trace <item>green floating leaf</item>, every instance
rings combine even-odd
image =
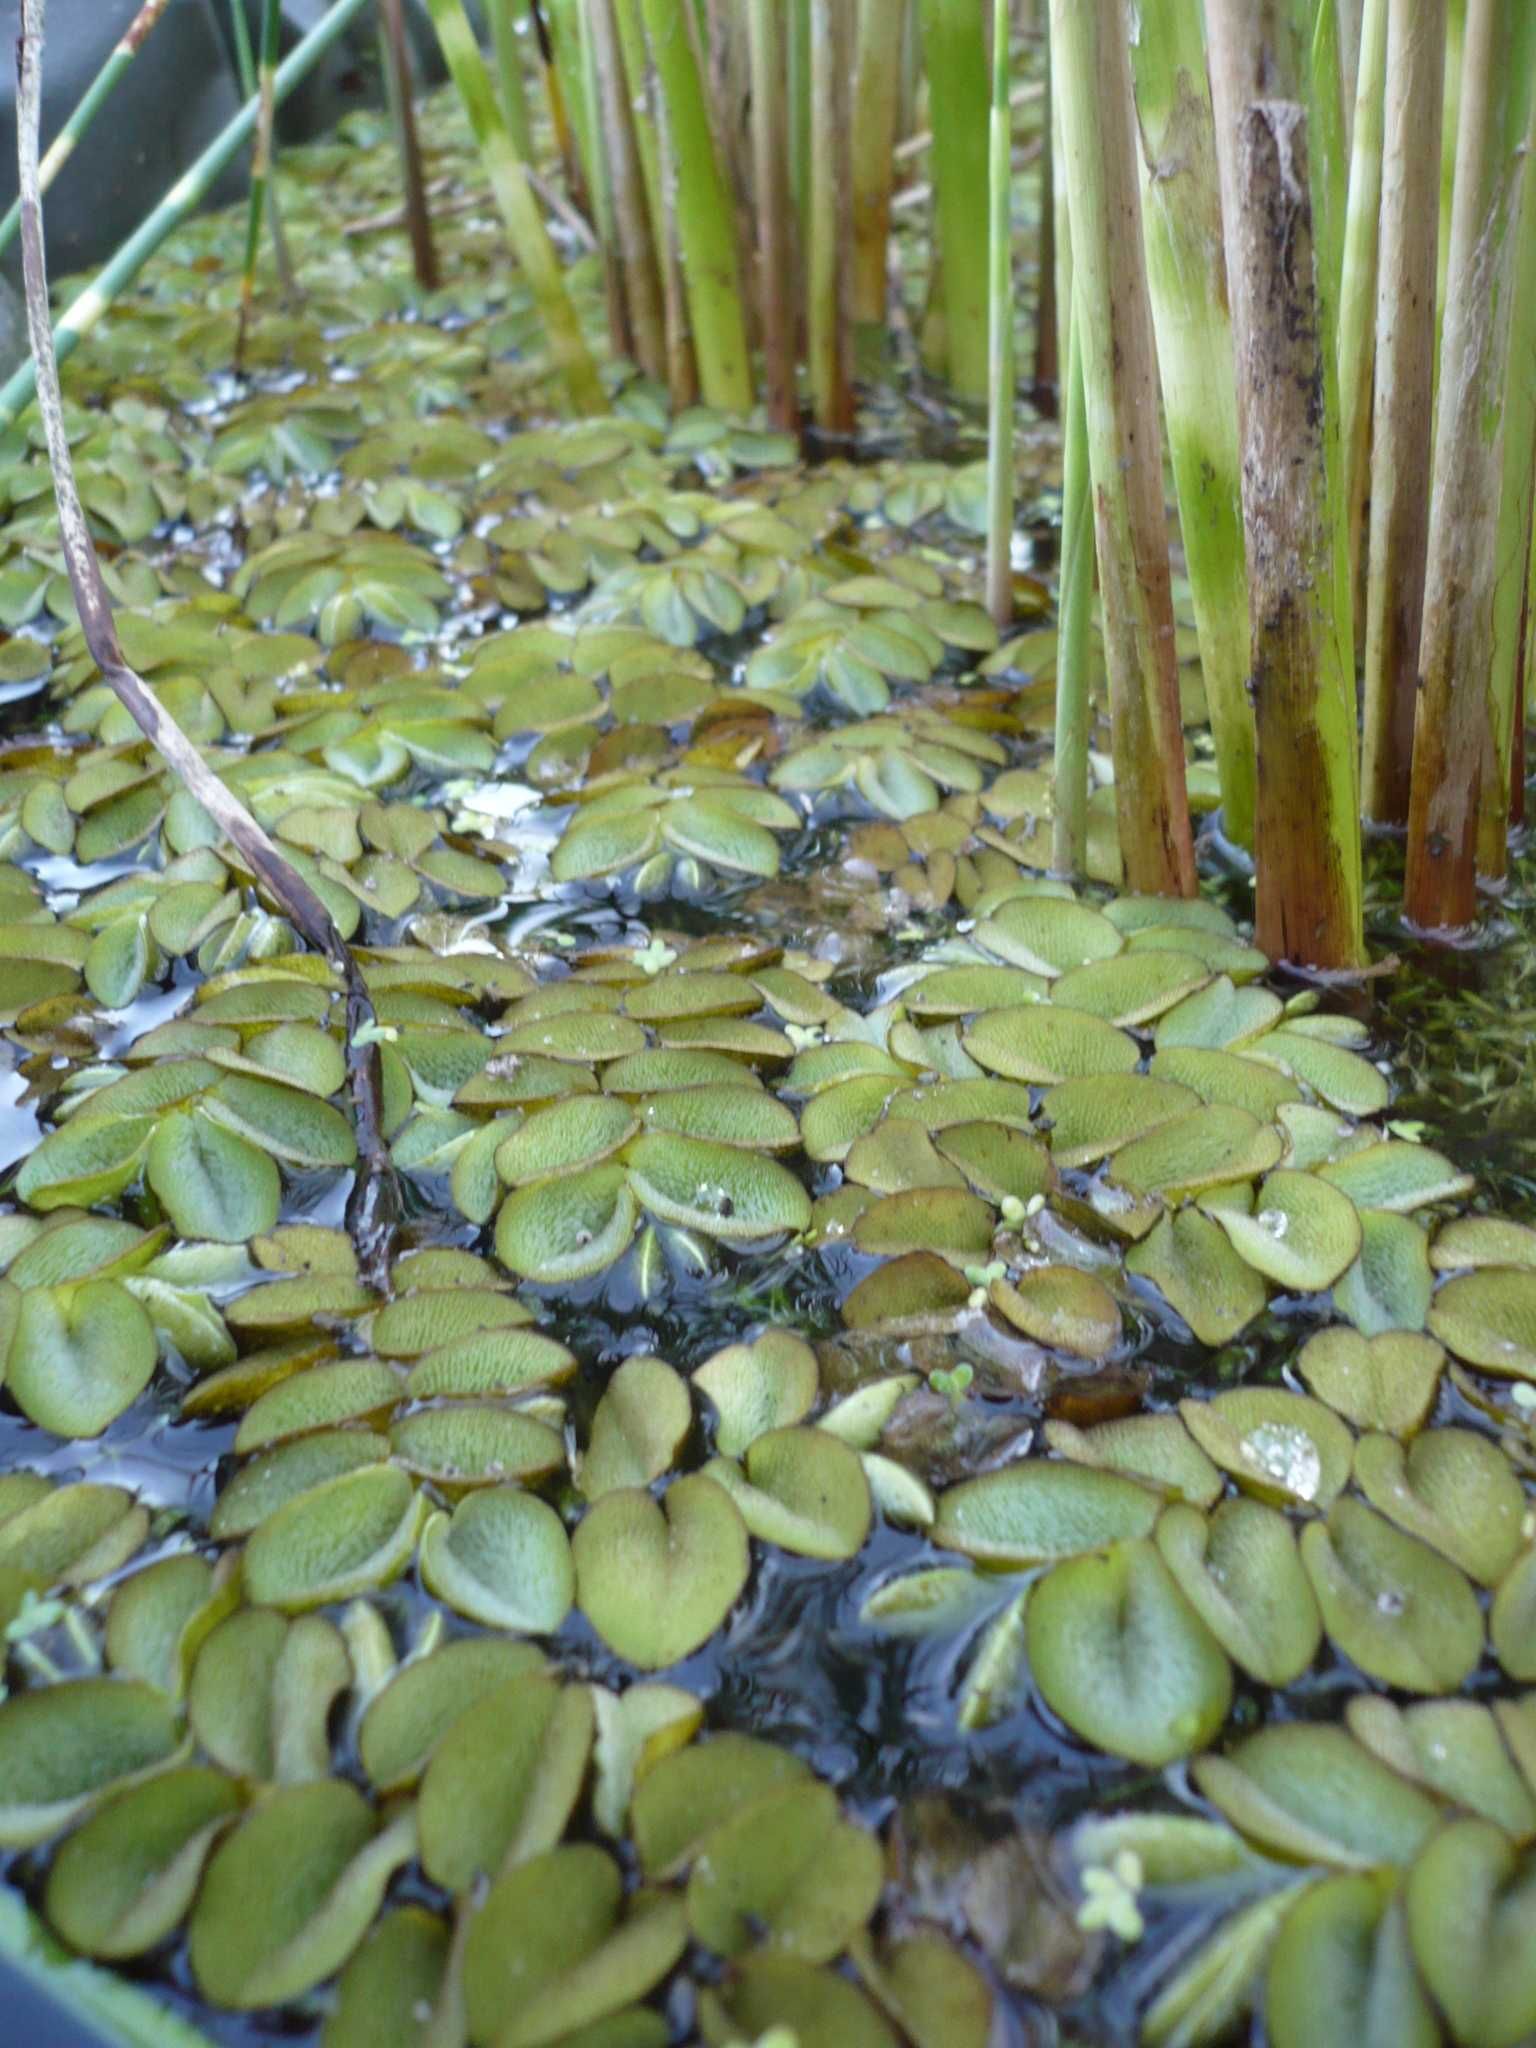
[[[645,1134],[631,1146],[628,1156],[632,1188],[643,1206],[661,1220],[733,1242],[747,1242],[806,1229],[811,1215],[810,1201],[799,1181],[787,1169],[772,1160],[734,1148],[665,1133]]]
[[[685,1899],[692,1938],[719,1955],[732,1958],[757,1945],[813,1963],[830,1961],[841,1953],[878,1904],[883,1882],[883,1857],[875,1835],[841,1818],[836,1797],[828,1786],[812,1783],[780,1791],[720,1825],[710,1836],[693,1869]]]
[[[442,1737],[465,1711],[510,1681],[543,1669],[543,1655],[532,1645],[479,1635],[456,1638],[427,1655],[404,1662],[369,1703],[358,1730],[358,1752],[364,1768],[376,1789],[384,1793],[406,1789],[417,1781]]]
[[[372,1811],[356,1788],[336,1779],[278,1789],[251,1812],[213,1854],[190,1923],[190,1959],[199,1990],[213,2006],[245,2011],[290,2003],[332,1974],[359,1943],[376,1915],[390,1876],[414,1854],[416,1844],[415,1813],[408,1808],[376,1833]]]
[[[1225,1501],[1207,1521],[1190,1506],[1174,1505],[1163,1514],[1156,1529],[1156,1541],[1182,1592],[1228,1655],[1251,1677],[1276,1688],[1291,1684],[1311,1666],[1322,1644],[1322,1622],[1289,1524],[1281,1513],[1259,1502],[1242,1498]]]
[[[1093,1014],[1123,1028],[1143,1024],[1157,1018],[1209,981],[1209,971],[1198,957],[1174,950],[1137,950],[1114,958],[1094,960],[1064,973],[1052,989],[1052,1001]]]
[[[1122,1335],[1120,1309],[1113,1296],[1097,1277],[1067,1265],[1045,1265],[1026,1269],[1015,1283],[996,1278],[989,1285],[988,1300],[1007,1322],[1038,1343],[1082,1357],[1099,1360],[1116,1347]]]
[[[1334,1304],[1363,1334],[1372,1335],[1394,1330],[1415,1331],[1422,1329],[1431,1303],[1432,1277],[1425,1232],[1412,1219],[1383,1210],[1366,1208],[1359,1211],[1363,1242],[1357,1260],[1334,1284]]]
[[[1172,1414],[1148,1414],[1115,1419],[1084,1430],[1060,1419],[1047,1422],[1044,1433],[1048,1446],[1060,1456],[1078,1463],[1120,1472],[1148,1484],[1163,1488],[1200,1508],[1210,1509],[1221,1496],[1223,1484],[1220,1472],[1193,1441],[1180,1419]]]
[[[496,1226],[496,1254],[510,1271],[546,1285],[566,1284],[605,1270],[626,1252],[638,1222],[638,1209],[625,1167],[605,1164],[550,1184],[535,1184],[512,1193],[503,1205]]]
[[[88,1207],[119,1195],[138,1174],[156,1124],[153,1116],[77,1117],[48,1135],[25,1160],[16,1178],[16,1194],[33,1208],[44,1212],[64,1206]]]
[[[1471,2048],[1514,2048],[1536,2028],[1536,1857],[1517,1850],[1504,1831],[1479,1818],[1453,1821],[1422,1850],[1407,1878],[1406,1903],[1414,1954],[1429,1989],[1449,2019],[1456,2039]]]
[[[689,1745],[659,1760],[637,1783],[632,1804],[631,1829],[643,1873],[650,1879],[674,1877],[684,1872],[715,1829],[784,1788],[811,1781],[810,1768],[790,1751],[774,1743],[726,1732]]]
[[[576,1371],[577,1360],[564,1346],[534,1330],[518,1327],[483,1330],[451,1341],[417,1359],[405,1383],[405,1394],[413,1400],[520,1394],[539,1387],[562,1383]]]
[[[1334,1325],[1311,1336],[1297,1357],[1297,1369],[1312,1392],[1358,1429],[1383,1431],[1395,1437],[1407,1437],[1422,1427],[1432,1408],[1445,1360],[1441,1347],[1431,1338],[1396,1331],[1370,1336]]]
[[[991,1249],[994,1229],[994,1212],[984,1200],[962,1189],[924,1187],[882,1197],[865,1210],[854,1226],[853,1237],[856,1248],[867,1255],[896,1257],[914,1251],[930,1251],[963,1266],[985,1258]]]
[[[578,1466],[577,1480],[589,1501],[618,1488],[647,1486],[672,1468],[694,1417],[686,1384],[668,1363],[646,1354],[625,1359],[610,1381],[594,1414],[588,1447]]]
[[[1527,1683],[1536,1682],[1536,1548],[1527,1548],[1498,1587],[1489,1615],[1490,1637],[1499,1663],[1508,1676]]]
[[[1161,1217],[1147,1237],[1127,1252],[1125,1270],[1150,1282],[1189,1327],[1199,1343],[1215,1348],[1229,1342],[1263,1312],[1268,1298],[1264,1280],[1235,1249],[1219,1223],[1190,1206]]]
[[[248,1141],[195,1110],[173,1112],[157,1125],[147,1155],[145,1175],[173,1225],[182,1236],[241,1244],[273,1227],[278,1217],[281,1192],[279,1173],[270,1158]]]
[[[1471,1586],[1458,1568],[1414,1537],[1403,1533],[1361,1503],[1345,1497],[1334,1503],[1326,1523],[1314,1522],[1303,1532],[1300,1551],[1331,1641],[1369,1676],[1409,1692],[1435,1694],[1455,1691],[1467,1680],[1482,1654],[1484,1638],[1483,1617]]]
[[[1204,1401],[1184,1400],[1179,1411],[1191,1434],[1209,1456],[1252,1492],[1286,1506],[1325,1509],[1348,1483],[1354,1442],[1336,1415],[1321,1403],[1281,1389],[1246,1387]]]
[[[949,1488],[941,1497],[932,1539],[943,1547],[959,1550],[985,1564],[1025,1567],[1065,1558],[1150,1534],[1159,1514],[1159,1498],[1146,1488],[1114,1473],[1030,1458]]]
[[[84,1481],[34,1492],[27,1484],[24,1502],[0,1517],[0,1568],[24,1573],[45,1586],[84,1586],[119,1569],[141,1548],[149,1529],[149,1513],[122,1489]],[[14,1496],[18,1481],[34,1479],[31,1474],[0,1475],[0,1489]]]
[[[1338,1875],[1308,1889],[1288,1912],[1272,1951],[1265,1995],[1265,2015],[1273,2048],[1310,2048],[1329,2040],[1349,2041],[1361,2048],[1436,2048],[1442,2037],[1436,2017],[1417,1975],[1395,1874]]]
[[[1288,1293],[1314,1293],[1331,1285],[1351,1265],[1361,1250],[1362,1230],[1358,1214],[1350,1200],[1317,1176],[1284,1169],[1267,1175],[1260,1186],[1252,1216],[1223,1206],[1215,1217],[1240,1255],[1254,1268]]]
[[[494,1155],[498,1176],[511,1186],[585,1170],[609,1157],[639,1131],[639,1121],[625,1101],[607,1096],[577,1096],[534,1112],[513,1134],[502,1141]]]
[[[1492,1820],[1523,1840],[1536,1831],[1536,1797],[1512,1759],[1492,1710],[1471,1700],[1428,1700],[1403,1710],[1380,1695],[1360,1694],[1350,1701],[1347,1716],[1350,1733],[1393,1768],[1449,1802]]]
[[[798,1423],[808,1415],[819,1393],[819,1373],[815,1354],[802,1339],[786,1331],[770,1329],[752,1343],[732,1345],[714,1353],[693,1374],[693,1384],[703,1390],[718,1415],[715,1439],[718,1450],[727,1457],[740,1457],[758,1435]]]
[[[586,1775],[594,1734],[593,1708],[588,1690],[536,1674],[514,1678],[484,1695],[455,1718],[439,1739],[421,1783],[418,1806],[422,1868],[449,1891],[460,1891],[481,1874],[493,1877],[513,1865],[544,1854],[560,1841]]]
[[[654,1670],[676,1663],[703,1645],[725,1619],[746,1583],[749,1563],[747,1529],[732,1498],[712,1480],[699,1473],[675,1481],[659,1504],[646,1491],[623,1489],[604,1495],[580,1522],[572,1542],[579,1605],[613,1652],[642,1669]]]
[[[1428,1311],[1428,1329],[1457,1357],[1484,1370],[1505,1376],[1536,1380],[1536,1270],[1489,1265],[1451,1279],[1437,1291]]]
[[[281,1445],[244,1465],[221,1490],[210,1517],[209,1533],[217,1541],[232,1541],[248,1535],[285,1503],[329,1480],[365,1466],[382,1464],[389,1456],[388,1438],[365,1430],[347,1428],[320,1431]]]
[[[92,1676],[13,1695],[0,1703],[0,1846],[26,1848],[56,1836],[109,1789],[163,1767],[175,1757],[180,1741],[175,1705],[156,1688],[137,1681]]]
[[[1273,1126],[1234,1106],[1211,1104],[1166,1123],[1115,1152],[1110,1170],[1115,1183],[1136,1193],[1176,1200],[1229,1182],[1252,1180],[1278,1162],[1283,1143]]]
[[[1407,1865],[1439,1824],[1439,1810],[1434,1801],[1363,1748],[1342,1727],[1293,1723],[1271,1726],[1246,1739],[1224,1757],[1208,1755],[1194,1763],[1192,1775],[1200,1790],[1238,1830],[1266,1851],[1300,1863],[1321,1863],[1339,1868],[1369,1870],[1383,1864]]]
[[[237,1611],[212,1631],[198,1653],[188,1692],[188,1718],[202,1748],[216,1763],[236,1776],[258,1782],[298,1782],[326,1777],[332,1764],[328,1720],[336,1700],[352,1683],[352,1671],[344,1642],[335,1627],[319,1617],[305,1616],[291,1623],[270,1609],[252,1607]]]
[[[994,2022],[993,1996],[980,1970],[938,1929],[925,1923],[875,1949],[865,1936],[857,1937],[851,1948],[859,1971],[883,2009],[893,2014],[916,2048],[987,2048]]]
[[[1487,1266],[1536,1267],[1536,1230],[1495,1216],[1465,1216],[1446,1222],[1437,1233],[1431,1251],[1431,1263],[1436,1271]]]
[[[46,1887],[45,1910],[50,1923],[75,1950],[103,1959],[119,1960],[141,1955],[169,1937],[180,1924],[191,1903],[213,1842],[242,1805],[238,1788],[218,1772],[197,1766],[163,1773],[119,1795],[98,1810],[65,1841],[54,1858]]]
[[[746,1452],[745,1471],[723,1458],[712,1461],[704,1472],[735,1500],[750,1534],[800,1555],[839,1561],[855,1556],[868,1537],[872,1519],[870,1488],[858,1456],[836,1437],[823,1430],[796,1427],[772,1431],[756,1436]]]
[[[1458,1172],[1444,1156],[1426,1146],[1393,1140],[1355,1150],[1342,1159],[1320,1168],[1318,1174],[1348,1196],[1359,1208],[1404,1213],[1437,1202],[1455,1199],[1471,1192],[1475,1184],[1471,1176]]]
[[[1063,898],[1030,895],[1007,903],[977,926],[976,942],[991,952],[1033,973],[1052,978],[1091,962],[1109,959],[1123,951],[1124,939],[1107,918],[1089,905]]]
[[[1116,1543],[1100,1555],[1079,1557],[1054,1566],[1030,1593],[1026,1616],[1030,1669],[1044,1700],[1071,1728],[1099,1748],[1155,1768],[1192,1753],[1213,1738],[1225,1719],[1232,1695],[1231,1669],[1222,1650],[1183,1595],[1155,1546],[1145,1540]]]
[[[320,2048],[419,2048],[422,2026],[421,2013],[436,2006],[445,1975],[449,1948],[449,1931],[442,1919],[418,1905],[403,1905],[383,1915],[344,1971],[338,1984],[334,2008],[326,2018]]]
[[[464,1994],[471,2038],[506,2048],[536,2048],[585,2035],[584,2031],[645,1997],[676,1963],[688,1940],[683,1903],[675,1898],[642,1899],[622,1913],[622,1879],[614,1861],[595,1846],[577,1845],[556,1849],[506,1873],[492,1887],[471,1925],[464,1953]]]
[[[1212,2048],[1248,2020],[1260,1976],[1286,1911],[1299,1888],[1293,1884],[1228,1916],[1172,1977],[1149,2006],[1142,2021],[1141,2040],[1145,2048]]]
[[[563,1522],[545,1502],[513,1486],[498,1486],[474,1492],[458,1503],[451,1517],[440,1513],[430,1516],[422,1533],[420,1563],[423,1584],[439,1599],[479,1625],[522,1633],[547,1634],[559,1629],[574,1600],[574,1568]]]
[[[965,1049],[981,1066],[1006,1078],[1038,1084],[1059,1083],[1075,1078],[1130,1074],[1138,1065],[1140,1054],[1134,1039],[1099,1017],[1061,1006],[1040,1003],[984,1013],[967,1026],[962,1036]]]
[[[1406,1448],[1393,1436],[1377,1432],[1362,1438],[1356,1449],[1354,1480],[1368,1501],[1382,1514],[1456,1563],[1478,1583],[1492,1587],[1502,1579],[1524,1545],[1527,1510],[1526,1494],[1500,1447],[1472,1430],[1446,1427],[1426,1430]]]
[[[1193,1091],[1175,1082],[1132,1072],[1117,1076],[1093,1076],[1064,1082],[1046,1091],[1041,1112],[1050,1125],[1051,1153],[1058,1165],[1065,1167],[1088,1165],[1115,1152],[1120,1147],[1196,1109],[1200,1100]]]
[[[856,1986],[830,1969],[809,1965],[794,1958],[765,1954],[745,1959],[730,1978],[722,1994],[707,1994],[701,2001],[707,2028],[712,2010],[720,2015],[711,2032],[721,2041],[760,2040],[772,2048],[777,2031],[804,2048],[897,2048],[897,2037],[871,2001]]]
[[[235,1450],[243,1456],[289,1440],[346,1423],[377,1420],[387,1415],[405,1396],[403,1377],[393,1368],[371,1358],[353,1358],[320,1365],[282,1380],[257,1398],[246,1413],[236,1437]]]
[[[294,1612],[348,1597],[387,1584],[403,1571],[412,1557],[426,1507],[405,1473],[391,1467],[369,1466],[330,1480],[283,1504],[254,1532],[246,1546],[243,1563],[246,1591],[250,1601]]]

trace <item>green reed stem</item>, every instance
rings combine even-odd
[[[237,371],[241,367],[254,300],[255,275],[271,170],[275,72],[280,50],[281,20],[280,0],[264,0],[257,79],[258,113],[253,155],[234,359]]]
[[[1381,209],[1384,106],[1388,0],[1367,0],[1361,24],[1358,81],[1355,93],[1339,312],[1338,367],[1341,413],[1342,495],[1348,527],[1348,558],[1351,589],[1356,586],[1369,467],[1379,226]]]
[[[977,230],[980,199],[987,186],[989,88],[981,8],[972,0],[920,0],[924,55],[929,83],[932,169],[936,196],[935,218],[942,271],[945,341],[949,379],[958,396],[979,403],[987,399],[989,374],[987,306],[989,269],[987,241]]]
[[[513,145],[462,0],[428,0],[428,9],[451,77],[461,98],[512,248],[540,311],[552,362],[564,379],[573,410],[589,415],[606,411],[606,399],[538,205]]]
[[[1090,732],[1089,656],[1094,568],[1094,542],[1086,399],[1078,324],[1069,311],[1065,404],[1055,714],[1052,867],[1063,876],[1080,876],[1086,867],[1088,772]]]
[[[1246,849],[1253,845],[1256,763],[1254,717],[1248,697],[1249,622],[1232,324],[1228,300],[1214,129],[1206,77],[1200,0],[1143,0],[1140,32],[1131,53],[1141,144],[1139,155],[1145,246],[1163,402],[1227,835]]]
[[[758,222],[758,299],[767,412],[775,426],[792,430],[798,423],[795,334],[796,324],[791,200],[788,183],[786,70],[782,12],[777,0],[748,0],[755,208]]]
[[[728,412],[749,412],[754,395],[742,294],[733,205],[716,149],[690,26],[674,0],[643,0],[644,20],[666,114],[667,133],[674,162],[674,181],[668,196],[675,217],[689,317],[704,403]]]
[[[530,162],[535,154],[522,51],[528,30],[529,0],[485,0],[497,70],[499,99],[514,146],[523,162]]]
[[[864,326],[884,326],[888,292],[887,260],[901,68],[907,0],[858,0],[857,51],[855,60],[852,129],[853,264],[852,309],[854,322]]]
[[[1014,502],[1013,459],[1015,384],[1012,254],[1012,194],[1010,78],[1010,0],[994,0],[992,94],[989,121],[989,348],[986,603],[999,629],[1010,624],[1013,616],[1012,549]]]

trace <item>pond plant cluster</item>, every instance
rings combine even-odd
[[[1470,1173],[1393,1112],[1393,1075],[1361,1007],[1277,972],[1219,898],[1126,889],[1109,761],[1095,748],[1078,882],[1052,876],[1056,633],[1048,584],[1019,570],[1003,635],[978,600],[989,502],[984,464],[890,455],[894,400],[865,414],[866,456],[805,466],[787,433],[669,402],[655,378],[602,361],[603,416],[559,417],[559,358],[488,202],[439,219],[432,291],[372,223],[399,190],[389,127],[359,115],[332,142],[285,154],[276,183],[302,303],[242,293],[243,217],[187,224],[71,362],[65,424],[128,659],[324,905],[367,983],[383,1135],[404,1202],[386,1273],[361,1262],[343,1216],[357,1161],[343,981],[136,729],[81,636],[34,414],[1,441],[0,1002],[20,1137],[0,1208],[0,1832],[3,1952],[78,1987],[135,2041],[250,2040],[245,2021],[323,2048],[989,2048],[1007,2042],[1522,2047],[1536,2031],[1536,1230],[1487,1210]],[[438,196],[479,190],[465,113],[445,95],[422,105],[417,145]],[[1200,668],[1184,633],[1184,772],[1196,809],[1215,806]],[[1026,525],[1046,534],[1057,505],[1050,438],[1025,447]],[[600,264],[578,255],[565,282],[587,331],[604,320]]]

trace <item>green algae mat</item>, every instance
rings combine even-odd
[[[1426,1144],[1361,1005],[1279,980],[1216,895],[1181,904],[1117,894],[1112,791],[1098,762],[1087,879],[1049,878],[1050,590],[1019,574],[1020,631],[1002,644],[976,600],[980,469],[890,453],[897,409],[872,420],[868,460],[804,467],[785,438],[664,403],[615,368],[611,417],[564,424],[488,206],[452,216],[440,294],[415,292],[396,237],[335,232],[390,205],[395,171],[381,128],[366,116],[285,163],[284,202],[305,299],[262,305],[244,382],[231,378],[240,222],[217,217],[185,230],[67,373],[75,456],[130,657],[323,899],[367,976],[404,1215],[386,1289],[366,1285],[342,1219],[357,1153],[345,1089],[342,990],[140,740],[82,648],[35,432],[1,443],[0,1006],[11,1080],[0,1223],[0,1812],[5,1952],[92,1995],[122,2041],[306,2041],[324,2048],[985,2048],[1000,2042],[1518,2047],[1536,2034],[1536,1232],[1489,1209],[1463,1156]],[[441,102],[425,118],[433,176],[474,189],[466,136]],[[1199,682],[1188,678],[1192,787],[1208,787]],[[1041,536],[1054,510],[1046,439],[1028,451]],[[572,271],[596,324],[591,260]]]

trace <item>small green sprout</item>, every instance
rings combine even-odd
[[[661,938],[653,936],[642,949],[637,950],[634,957],[635,964],[648,976],[653,976],[672,964],[678,957],[676,950],[667,945]]]
[[[969,1363],[963,1362],[950,1369],[935,1369],[928,1375],[930,1387],[936,1392],[946,1397],[954,1411],[958,1411],[974,1378],[974,1369]]]
[[[1076,1915],[1076,1923],[1084,1932],[1105,1929],[1129,1945],[1139,1941],[1145,1931],[1145,1924],[1137,1903],[1137,1895],[1144,1881],[1144,1871],[1140,1856],[1125,1848],[1117,1854],[1109,1866],[1090,1866],[1082,1872],[1082,1882],[1085,1898]]]

